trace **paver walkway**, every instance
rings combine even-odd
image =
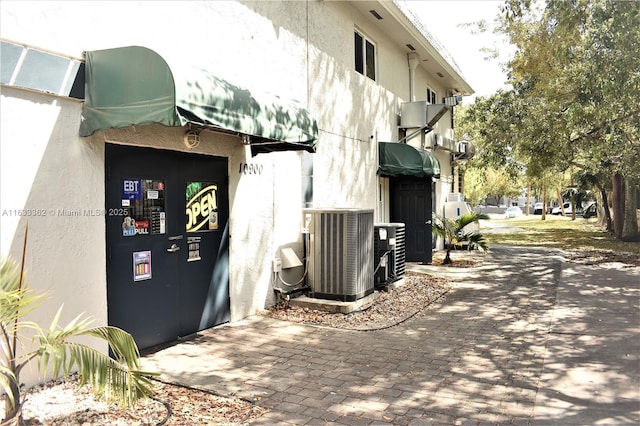
[[[439,272],[450,274],[455,286],[445,300],[399,326],[380,331],[356,332],[300,325],[259,317],[205,331],[196,338],[144,357],[142,367],[162,372],[164,379],[249,398],[272,410],[252,424],[364,424],[428,425],[433,424],[639,424],[640,404],[638,348],[640,268],[623,272],[587,267],[568,267],[555,251],[495,246],[480,268],[457,270],[440,267]],[[438,267],[410,265],[415,270],[432,271]]]

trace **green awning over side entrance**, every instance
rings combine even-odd
[[[86,52],[86,84],[80,136],[89,136],[97,130],[155,123],[170,126],[183,126],[189,123],[249,136],[253,154],[275,151],[294,150],[315,151],[318,130],[316,122],[305,108],[295,102],[264,94],[254,93],[212,75],[205,70],[194,68],[170,68],[166,61],[154,51],[143,47],[134,46]]]
[[[416,148],[408,144],[395,142],[379,142],[379,164],[378,171],[379,175],[394,176],[435,177],[440,177],[440,165],[438,160],[431,152],[421,149]]]

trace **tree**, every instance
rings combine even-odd
[[[465,198],[470,204],[474,205],[487,200],[488,197],[493,196],[499,201],[502,197],[515,198],[521,195],[522,191],[521,179],[517,176],[512,176],[502,170],[498,170],[491,167],[477,167],[469,166],[465,172]]]
[[[462,215],[455,220],[435,214],[432,229],[434,234],[444,239],[445,246],[447,251],[443,264],[452,264],[450,254],[451,248],[461,249],[466,242],[469,250],[478,249],[484,252],[488,249],[488,245],[483,235],[473,229],[471,225],[476,224],[482,219],[489,219],[488,215],[475,213],[468,213]]]
[[[485,202],[488,193],[484,185],[486,180],[485,176],[482,170],[467,164],[464,173],[464,196],[466,201],[473,206],[481,204]]]
[[[542,8],[533,0],[506,0],[497,31],[507,36],[516,49],[513,59],[507,65],[513,90],[499,92],[488,98],[478,98],[465,115],[467,131],[483,148],[480,153],[492,166],[509,168],[517,162],[523,162],[530,177],[542,177],[549,172],[562,174],[571,168],[583,169],[599,180],[593,184],[597,189],[611,187],[615,220],[607,219],[618,237],[637,228],[637,220],[631,211],[638,203],[624,201],[632,192],[625,191],[626,181],[637,189],[640,171],[640,106],[637,101],[640,90],[640,2],[623,2],[604,0],[546,0]],[[621,222],[632,220],[635,224],[624,226]]]
[[[21,422],[22,397],[20,387],[20,374],[22,369],[32,361],[36,361],[40,371],[51,371],[54,377],[67,376],[76,367],[78,371],[80,386],[87,384],[91,385],[98,395],[129,406],[133,405],[140,399],[151,395],[153,391],[151,382],[148,377],[156,373],[139,371],[139,351],[131,335],[117,328],[108,326],[89,328],[90,320],[78,316],[65,326],[60,326],[59,321],[62,309],[59,309],[49,328],[43,328],[33,322],[24,320],[24,316],[35,309],[46,295],[32,291],[24,285],[22,268],[8,259],[4,259],[0,267],[0,384],[4,393],[5,403],[4,421]],[[107,342],[114,358],[74,339],[82,336],[96,338]],[[36,343],[35,348],[23,354],[19,353],[18,346],[23,347],[20,343],[27,337],[24,333],[30,331]]]
[[[638,226],[637,219],[638,203],[636,186],[632,184],[631,179],[625,183],[625,199],[628,206],[625,210],[624,227],[622,231],[622,240],[636,241],[640,240],[638,237]]]
[[[607,189],[602,183],[606,181],[602,175],[600,177],[596,176],[594,171],[589,170],[579,170],[575,176],[575,179],[580,187],[584,189],[592,188],[596,187],[596,196],[599,214],[598,215],[600,223],[606,230],[612,230],[612,223],[611,214],[609,210],[609,204],[608,200]]]

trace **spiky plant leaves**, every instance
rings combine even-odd
[[[452,247],[461,248],[466,242],[468,245],[468,249],[478,249],[484,252],[488,250],[488,245],[483,235],[473,230],[464,230],[470,225],[489,218],[487,215],[476,213],[466,213],[455,219],[448,218],[435,214],[433,216],[432,232],[443,239],[447,250],[444,264],[451,264],[450,252]]]
[[[59,325],[63,307],[58,310],[49,327],[44,328],[34,322],[23,320],[24,315],[38,306],[46,295],[30,291],[21,281],[21,271],[13,261],[5,259],[0,267],[0,388],[7,397],[4,416],[5,421],[19,418],[22,404],[19,385],[21,369],[36,357],[40,372],[50,371],[54,377],[67,376],[76,368],[80,377],[79,385],[90,384],[97,394],[125,406],[134,406],[138,400],[153,395],[153,385],[149,377],[158,374],[139,370],[139,350],[132,336],[123,330],[110,326],[89,328],[92,321],[80,314],[63,327]],[[19,331],[29,329],[37,346],[34,350],[17,356],[16,347],[24,335]],[[78,343],[77,338],[95,338],[105,341],[114,355],[114,358],[84,343]]]

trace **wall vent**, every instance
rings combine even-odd
[[[380,20],[384,19],[383,18],[376,10],[372,10],[368,11],[377,19]]]

